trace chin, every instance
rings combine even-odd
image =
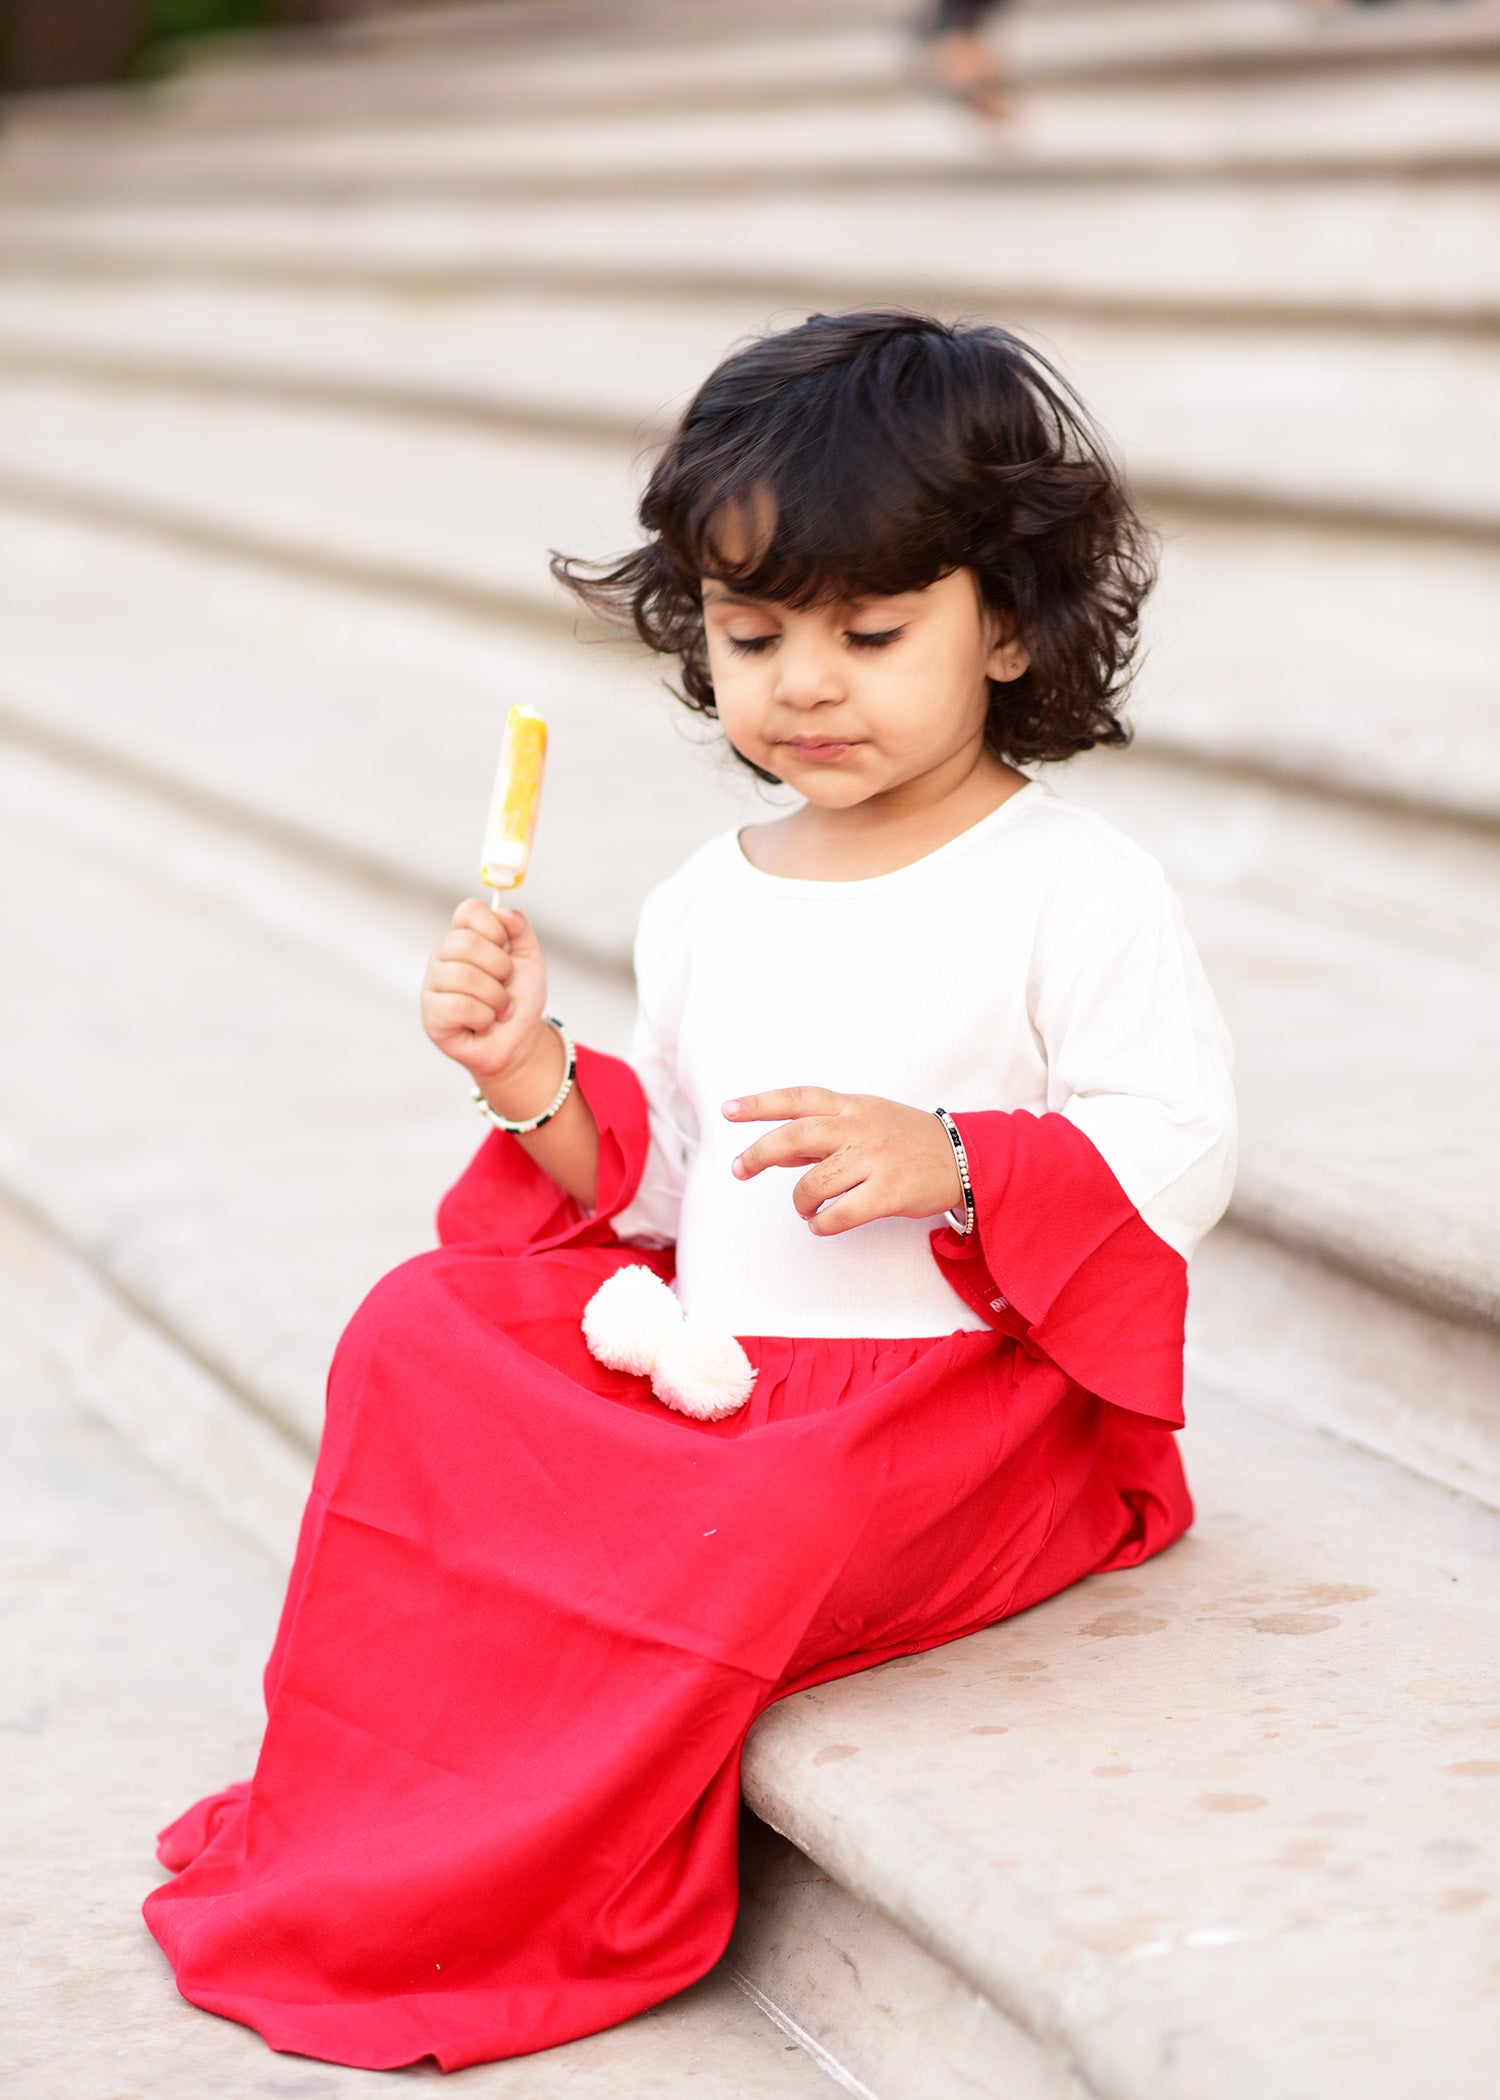
[[[871,797],[878,790],[866,782],[847,776],[841,778],[825,770],[803,767],[796,769],[797,778],[788,774],[787,782],[808,802],[818,806],[833,809],[855,806]]]

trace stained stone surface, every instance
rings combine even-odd
[[[1101,1577],[950,1649],[895,1662],[772,1708],[750,1739],[746,1799],[836,1878],[1041,2032],[1066,2030],[1084,2076],[1112,2095],[1322,2095],[1347,2090],[1386,2100],[1426,2091],[1485,2100],[1500,2039],[1500,1608],[1495,1584],[1500,1516],[1330,1439],[1286,1426],[1194,1390],[1184,1452],[1199,1511],[1193,1533],[1142,1570]]]
[[[948,211],[935,214],[927,186],[885,181],[804,193],[750,189],[737,195],[536,197],[508,215],[477,199],[433,200],[404,193],[370,199],[215,200],[211,213],[182,201],[82,203],[65,214],[16,202],[0,212],[0,248],[31,267],[43,256],[116,269],[125,254],[139,270],[212,266],[228,274],[347,283],[379,278],[435,289],[495,285],[520,275],[618,285],[653,277],[671,287],[737,280],[769,299],[800,297],[816,286],[851,303],[874,296],[918,301],[942,287],[954,296],[1182,306],[1191,311],[1437,321],[1491,320],[1500,308],[1500,276],[1495,260],[1500,205],[1490,181],[1467,170],[1429,187],[1393,172],[1353,178],[1307,174],[1271,184],[1228,172],[1163,186],[1149,174],[1039,177],[1029,185],[1025,212],[997,211],[994,185],[981,177],[947,186]],[[1380,268],[1392,252],[1403,258],[1399,280]]]
[[[799,308],[772,308],[762,292],[683,288],[674,297],[566,286],[477,291],[415,301],[373,276],[365,288],[48,275],[41,264],[0,277],[0,360],[14,371],[75,371],[104,390],[151,380],[217,394],[262,391],[381,402],[453,421],[549,422],[615,433],[628,456],[642,431],[658,433],[728,347]],[[995,300],[991,311],[1063,363],[1148,490],[1339,508],[1492,531],[1500,513],[1488,461],[1500,422],[1500,354],[1488,338],[1425,328],[1371,331],[1349,323],[1312,328],[1246,317],[1165,321],[1142,314],[1109,316]]]

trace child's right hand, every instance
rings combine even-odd
[[[547,982],[545,959],[539,941],[523,912],[507,908],[496,909],[473,897],[462,902],[453,915],[452,926],[432,954],[422,985],[421,1012],[425,1031],[440,1050],[469,1071],[481,1088],[520,1068],[534,1056],[543,1037],[551,1033],[544,1022]]]

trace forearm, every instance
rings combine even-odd
[[[600,1141],[597,1120],[576,1083],[557,1113],[539,1129],[516,1139],[538,1166],[587,1209],[596,1203]],[[562,1082],[567,1057],[556,1029],[544,1025],[534,1053],[499,1078],[483,1083],[484,1098],[495,1113],[509,1120],[524,1120],[539,1112],[551,1100]]]

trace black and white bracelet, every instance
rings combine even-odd
[[[953,1230],[961,1236],[968,1236],[974,1230],[975,1214],[969,1165],[963,1139],[954,1118],[944,1108],[938,1107],[933,1112],[942,1125],[951,1143],[960,1179],[963,1201],[963,1215],[956,1209],[948,1210],[945,1215]]]
[[[536,1116],[521,1121],[504,1118],[491,1108],[477,1083],[471,1093],[481,1113],[498,1131],[517,1136],[529,1134],[541,1128],[558,1113],[573,1088],[576,1071],[576,1050],[574,1042],[562,1021],[550,1014],[542,1017],[559,1034],[565,1053],[565,1069],[561,1084],[550,1103]]]

